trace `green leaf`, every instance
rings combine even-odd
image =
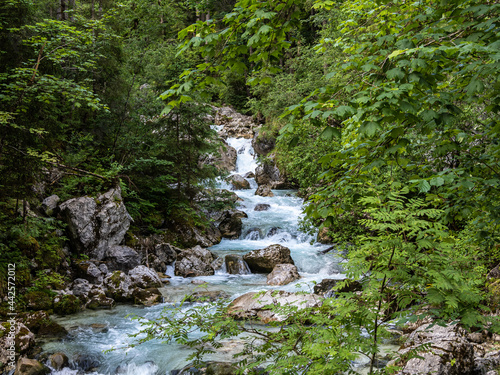
[[[435,177],[430,180],[430,185],[433,186],[440,186],[444,185],[445,180],[441,177]]]
[[[386,74],[389,79],[394,79],[396,78],[401,80],[402,79],[405,77],[405,72],[400,68],[394,68],[386,72]]]
[[[431,186],[428,181],[424,180],[421,180],[419,184],[417,186],[422,193],[428,192],[431,188]]]
[[[341,138],[341,134],[339,130],[333,127],[326,127],[321,134],[322,139],[331,140],[335,137],[336,138]]]

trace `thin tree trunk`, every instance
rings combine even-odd
[[[72,11],[69,18],[72,23],[74,20],[74,15],[76,11],[76,4],[75,0],[69,0],[69,5]]]

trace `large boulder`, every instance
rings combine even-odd
[[[275,146],[276,140],[273,136],[269,136],[265,134],[261,134],[261,130],[257,130],[252,140],[252,146],[257,154],[264,156],[268,154],[273,150]]]
[[[218,228],[212,223],[204,228],[199,228],[195,226],[188,223],[174,223],[172,228],[174,233],[175,233],[177,242],[183,247],[192,247],[196,246],[209,247],[219,243],[222,238],[221,234]]]
[[[35,336],[24,324],[14,320],[0,323],[0,361],[1,365],[7,365],[15,362],[16,356],[25,354],[35,346]]]
[[[106,252],[105,259],[107,266],[110,271],[120,270],[123,271],[127,271],[132,269],[138,266],[141,262],[141,257],[136,251],[131,248],[126,246],[121,246],[115,245],[108,248]]]
[[[290,249],[278,244],[268,246],[267,248],[252,251],[244,255],[243,258],[248,265],[251,271],[255,273],[265,273],[272,272],[275,266],[279,264],[290,264],[294,265],[294,262],[290,255]]]
[[[238,138],[240,137],[249,139],[253,138],[254,132],[253,130],[256,126],[251,116],[246,116],[239,113],[230,107],[223,107],[218,109],[215,116],[215,125],[223,125],[223,128],[219,132],[219,136],[223,138]]]
[[[66,294],[60,294],[55,297],[53,301],[54,309],[54,313],[61,315],[68,315],[73,314],[81,310],[81,302],[78,297],[74,295]]]
[[[52,371],[49,368],[38,361],[33,359],[23,358],[19,358],[14,374],[15,375],[43,375],[48,374]]]
[[[103,194],[96,198],[86,197],[74,198],[66,201],[59,206],[62,219],[68,224],[68,234],[74,249],[79,254],[83,253],[96,260],[102,260],[105,256],[107,249],[111,246],[120,244],[129,228],[132,219],[128,213],[122,200],[120,187],[116,187]]]
[[[267,277],[267,285],[285,285],[289,283],[299,279],[300,277],[296,266],[292,264],[279,264],[274,267],[271,273]]]
[[[257,189],[255,193],[255,195],[257,195],[265,197],[273,197],[274,195],[274,194],[271,190],[271,186],[269,185],[260,185]]]
[[[228,210],[223,213],[220,223],[218,227],[221,233],[224,238],[235,239],[239,238],[241,234],[242,228],[242,218],[246,218],[249,216],[245,212],[237,210]]]
[[[152,252],[148,254],[148,258],[149,266],[158,272],[165,272],[167,265],[171,265],[177,258],[177,254],[183,251],[167,243],[160,243],[155,246]]]
[[[132,294],[133,290],[131,289],[132,285],[132,281],[130,277],[121,271],[115,271],[109,275],[104,279],[103,283],[106,288],[106,296],[115,300],[119,302],[129,302],[133,300]]]
[[[248,266],[241,256],[237,255],[226,255],[225,257],[225,261],[227,273],[232,274],[250,274],[251,272]]]
[[[278,167],[273,163],[266,163],[260,165],[256,168],[255,175],[255,179],[258,185],[269,185],[273,189],[285,189],[291,187],[290,183],[287,182],[285,177],[281,173]]]
[[[108,297],[106,293],[116,293],[114,285],[109,292],[104,288],[112,282],[110,280],[113,276],[113,274],[108,274],[106,278],[102,281],[104,285],[92,285],[88,280],[82,279],[75,279],[71,285],[71,290],[74,296],[77,296],[80,301],[84,304],[84,307],[95,310],[96,309],[108,309],[114,306],[115,302],[113,298]],[[118,283],[114,283],[119,287],[119,283],[118,281],[123,273],[120,271],[115,271],[113,280]],[[130,291],[128,291],[129,285],[124,297],[123,295],[119,299],[123,301],[128,301],[130,297]]]
[[[74,295],[84,300],[86,299],[91,289],[92,289],[92,285],[88,280],[79,278],[73,281],[70,287],[71,290],[73,294]]]
[[[232,185],[232,190],[235,190],[250,189],[250,185],[249,181],[244,178],[241,175],[235,174],[230,176],[225,180]]]
[[[282,291],[268,291],[263,294],[254,292],[247,293],[237,298],[230,303],[228,314],[237,319],[258,319],[266,323],[273,321],[283,321],[287,319],[287,315],[280,314],[272,311],[269,306],[295,306],[300,309],[320,306],[321,302],[319,296],[312,294],[301,294]]]
[[[61,352],[59,352],[52,354],[49,358],[50,366],[56,370],[59,371],[63,369],[64,367],[68,367],[69,365],[69,360],[66,354]]]
[[[137,287],[144,289],[149,288],[155,288],[162,287],[162,283],[156,272],[142,265],[135,267],[134,269],[130,270],[128,274],[131,280],[131,285]]]
[[[136,288],[133,290],[132,295],[134,299],[134,303],[146,306],[151,306],[155,304],[163,302],[163,297],[160,291],[155,287],[151,288],[145,288],[147,289]]]
[[[80,278],[85,279],[92,283],[97,284],[101,284],[103,279],[103,274],[101,270],[92,262],[87,260],[78,260],[73,263],[74,274],[75,278]]]
[[[34,312],[29,312],[21,318],[23,322],[30,331],[38,336],[47,337],[55,337],[60,338],[66,336],[68,332],[66,329],[54,321],[50,319],[49,314],[45,311],[38,311]]]
[[[229,145],[222,139],[219,140],[223,143],[219,148],[217,153],[208,154],[201,159],[200,162],[201,165],[210,165],[214,166],[221,172],[230,172],[236,170],[237,152],[235,148]]]
[[[51,216],[55,213],[57,208],[60,201],[60,200],[59,196],[55,195],[51,195],[43,200],[41,205],[41,209],[45,215],[50,216]]]
[[[403,375],[425,375],[429,374],[438,375],[463,375],[472,374],[475,367],[474,360],[474,348],[473,344],[467,341],[465,330],[456,324],[449,325],[445,327],[429,324],[424,324],[411,333],[403,345],[398,352],[402,359],[410,352],[414,352],[417,356],[412,355],[410,359],[401,360],[397,363],[402,369],[396,374]]]
[[[185,277],[209,276],[214,274],[214,269],[211,263],[215,260],[215,256],[210,251],[199,246],[182,251],[178,256],[175,266],[175,275]]]

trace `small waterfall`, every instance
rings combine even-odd
[[[237,152],[237,157],[236,170],[233,174],[237,173],[242,176],[250,172],[254,173],[258,165],[255,157],[255,153],[253,148],[251,139],[239,138],[227,138],[227,144],[235,148]]]
[[[251,272],[246,262],[245,262],[241,256],[233,255],[227,255],[225,258],[225,262],[227,271],[229,274],[242,275],[246,275],[251,274]]]

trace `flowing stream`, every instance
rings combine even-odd
[[[104,353],[108,350],[124,346],[134,341],[128,335],[136,333],[141,329],[140,323],[127,317],[131,313],[151,319],[157,317],[166,305],[177,302],[199,286],[192,283],[193,278],[173,277],[173,270],[171,266],[165,271],[172,276],[170,284],[163,288],[164,303],[156,306],[144,308],[127,305],[120,305],[111,310],[86,311],[73,315],[54,319],[70,331],[69,336],[61,341],[49,341],[44,344],[44,351],[51,353],[62,351],[70,357],[71,367],[58,371],[52,371],[53,375],[87,374],[122,374],[139,375],[160,374],[170,375],[171,370],[184,368],[190,350],[178,344],[166,344],[159,341],[151,341],[136,347]],[[252,250],[264,248],[272,244],[279,244],[288,247],[301,276],[300,280],[281,287],[271,287],[266,284],[266,275],[260,274],[229,275],[223,266],[214,276],[197,277],[193,279],[205,281],[208,285],[205,289],[213,291],[224,291],[233,298],[248,292],[270,289],[277,289],[289,291],[312,290],[313,281],[318,282],[325,278],[343,278],[341,266],[333,256],[319,254],[327,246],[314,243],[315,236],[300,232],[299,223],[302,216],[303,202],[292,190],[273,190],[275,197],[263,197],[255,195],[257,185],[253,179],[249,179],[252,189],[235,191],[242,200],[238,208],[248,214],[248,218],[243,219],[243,229],[240,238],[236,240],[224,239],[210,250],[221,257],[230,254],[242,255]],[[227,139],[229,145],[235,147],[238,153],[236,172],[243,176],[249,172],[255,172],[257,164],[250,139],[238,138]],[[233,352],[240,344],[237,339],[230,344],[231,348],[221,353],[215,360],[230,361]],[[267,211],[254,211],[255,206],[261,203],[271,205]],[[220,187],[229,189],[228,185],[222,182]]]

